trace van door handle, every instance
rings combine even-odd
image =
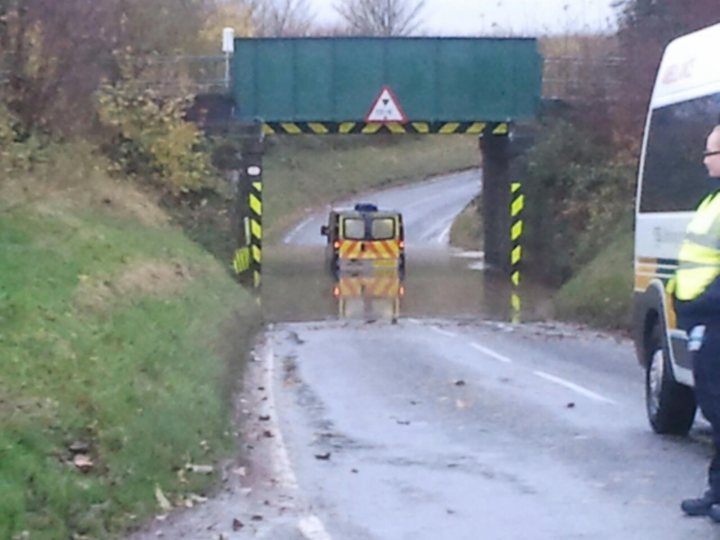
[[[364,252],[366,250],[366,246],[364,242],[361,242],[360,246],[361,252]]]

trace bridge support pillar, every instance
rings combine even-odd
[[[263,228],[263,165],[264,141],[260,124],[238,126],[232,135],[241,141],[241,153],[239,163],[234,209],[234,222],[236,241],[236,248],[233,261],[233,266],[240,282],[258,289],[261,283],[263,255],[262,250]]]
[[[480,139],[480,148],[482,155],[482,167],[483,171],[481,207],[483,224],[485,263],[488,268],[505,272],[509,271],[510,257],[510,216],[509,212],[511,191],[509,138],[505,135],[484,134]]]

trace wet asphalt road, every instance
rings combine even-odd
[[[711,448],[701,421],[689,439],[664,438],[651,433],[644,415],[642,376],[629,343],[569,327],[413,319],[396,324],[349,322],[277,325],[269,336],[280,425],[293,476],[305,513],[322,522],[325,538],[353,540],[388,539],[673,539],[720,538],[720,529],[703,518],[684,518],[678,507],[680,497],[700,492]]]
[[[241,454],[224,469],[223,488],[217,497],[198,507],[157,521],[132,540],[156,538],[310,540],[379,540],[646,539],[661,540],[720,539],[720,528],[703,518],[685,518],[678,509],[680,498],[701,493],[711,449],[706,424],[700,419],[689,438],[660,437],[651,432],[644,414],[643,375],[628,341],[574,327],[543,323],[507,324],[507,284],[468,268],[471,259],[456,258],[446,244],[449,222],[480,189],[477,170],[422,185],[362,198],[404,211],[408,243],[408,275],[398,317],[342,318],[332,293],[335,282],[323,271],[320,227],[327,213],[309,218],[289,233],[282,247],[269,247],[262,301],[270,325],[259,342],[237,402]],[[543,319],[543,291],[525,298],[525,318]]]
[[[332,206],[336,208],[350,207],[359,202],[369,202],[377,204],[381,208],[397,210],[403,213],[407,244],[409,249],[414,246],[437,247],[447,245],[451,226],[454,219],[481,190],[481,170],[473,169],[440,177],[433,180],[413,185],[391,189],[339,202]],[[324,245],[326,239],[319,234],[320,226],[327,223],[327,211],[313,214],[299,224],[285,235],[282,243],[291,245],[314,246]]]

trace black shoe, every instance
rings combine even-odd
[[[711,492],[708,491],[699,498],[684,499],[680,505],[684,513],[690,516],[701,516],[710,515],[711,508],[714,506],[718,509],[716,511],[719,523],[720,521],[720,504],[715,504],[719,501],[716,501]]]
[[[713,504],[710,508],[707,514],[714,522],[719,523],[720,523],[720,504]]]

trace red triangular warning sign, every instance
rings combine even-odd
[[[374,102],[365,118],[366,123],[407,123],[407,118],[397,98],[392,90],[386,85],[381,90]]]

